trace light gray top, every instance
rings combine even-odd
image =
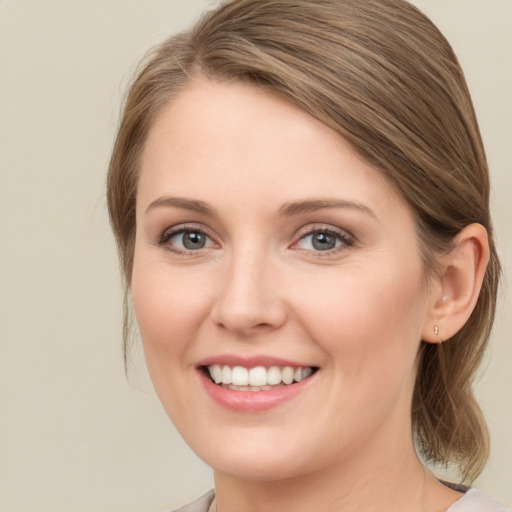
[[[504,507],[493,500],[480,490],[472,488],[467,491],[463,496],[449,507],[446,512],[512,512],[512,509]]]
[[[214,490],[210,490],[210,491],[198,499],[193,502],[173,511],[174,512],[208,512],[209,509],[214,499],[215,495]]]
[[[468,489],[465,494],[448,508],[445,512],[512,512],[512,508],[507,508],[497,503],[480,490],[474,489]],[[211,505],[214,499],[214,491],[212,490],[197,500],[174,511],[175,512],[208,512]]]

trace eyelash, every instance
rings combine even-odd
[[[192,233],[197,233],[205,236],[209,241],[213,240],[203,228],[193,225],[181,225],[181,226],[174,228],[169,229],[165,231],[158,237],[157,244],[159,246],[166,246],[166,249],[174,253],[184,255],[197,255],[202,248],[195,250],[185,250],[177,248],[169,243],[172,238],[181,234]]]
[[[340,245],[331,249],[323,250],[301,249],[309,255],[312,255],[316,257],[332,257],[342,252],[355,245],[356,242],[354,238],[346,232],[342,230],[335,229],[331,227],[319,227],[317,228],[306,228],[298,233],[299,239],[291,246],[293,247],[297,246],[302,241],[308,237],[318,234],[325,234],[336,238],[340,242]]]
[[[344,231],[335,229],[331,227],[323,227],[319,228],[306,228],[298,233],[299,239],[290,246],[296,250],[302,250],[295,247],[309,236],[313,236],[317,234],[326,234],[335,238],[342,244],[331,249],[324,250],[302,249],[305,252],[316,257],[327,257],[335,255],[355,245],[355,239]],[[166,246],[166,249],[176,254],[185,255],[196,255],[203,249],[208,249],[208,247],[204,247],[194,250],[179,249],[168,243],[172,238],[181,234],[190,233],[197,233],[205,236],[208,240],[213,241],[212,237],[203,228],[193,225],[184,225],[164,231],[158,238],[157,246]]]

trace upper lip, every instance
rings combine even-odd
[[[230,354],[222,354],[220,355],[212,356],[199,361],[197,365],[199,367],[210,366],[215,364],[228,366],[232,367],[237,366],[241,366],[247,368],[252,368],[260,366],[267,367],[275,366],[284,367],[288,366],[296,368],[303,367],[315,367],[312,365],[277,357],[265,355],[241,356]]]

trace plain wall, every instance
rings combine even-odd
[[[105,173],[117,123],[122,94],[137,61],[149,47],[191,22],[210,1],[197,0],[0,0],[0,508],[4,512],[93,512],[164,511],[190,500],[212,485],[210,470],[184,445],[164,413],[147,378],[139,352],[135,351],[135,364],[129,384],[124,377],[121,348],[121,295],[115,248],[109,228],[104,195]],[[475,104],[492,171],[495,218],[499,248],[509,283],[512,275],[512,157],[512,66],[512,2],[508,0],[415,0],[450,39],[464,67]],[[512,504],[512,314],[512,293],[504,287],[486,370],[477,387],[492,433],[492,458],[477,485],[500,500]]]

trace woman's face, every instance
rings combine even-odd
[[[254,86],[201,81],[179,94],[165,109],[152,126],[142,158],[137,200],[137,229],[132,287],[135,309],[150,374],[165,409],[187,442],[207,463],[222,472],[246,478],[271,479],[300,475],[371,454],[373,460],[385,449],[400,449],[411,436],[410,411],[418,348],[425,328],[431,330],[428,313],[430,301],[410,208],[381,174],[363,162],[343,139],[310,115]]]

